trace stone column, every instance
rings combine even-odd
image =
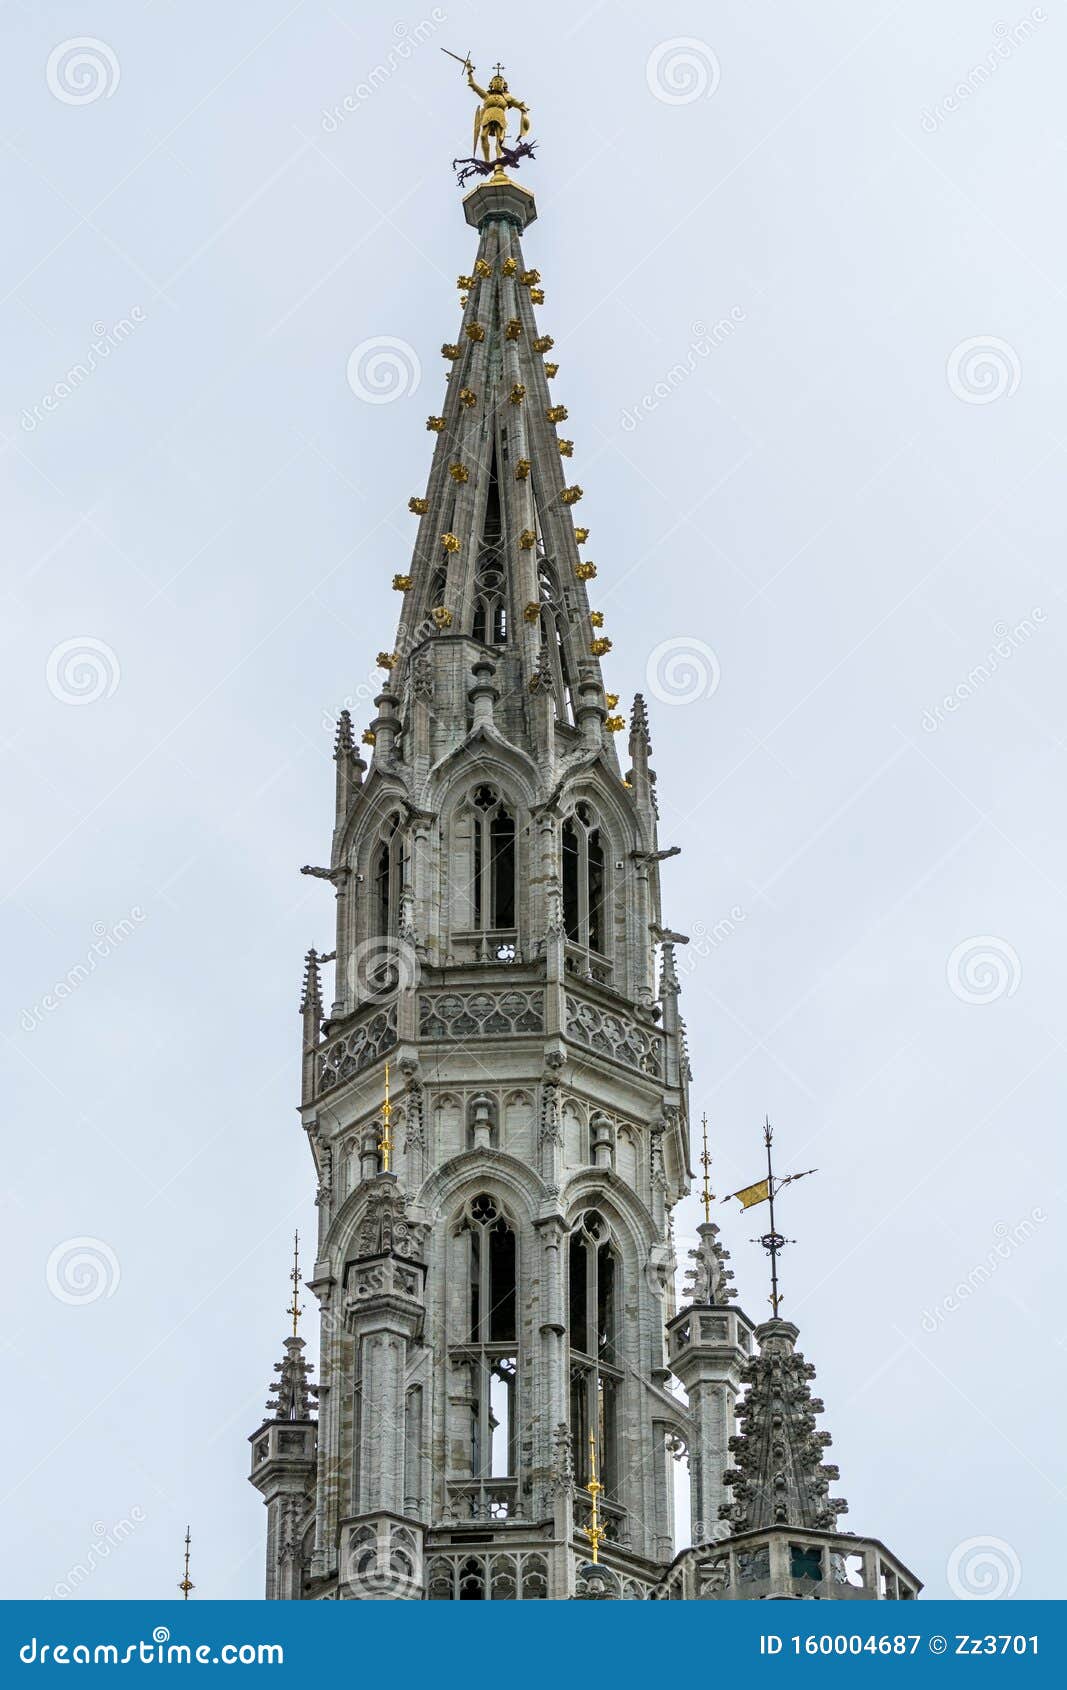
[[[683,1310],[668,1326],[668,1362],[671,1370],[681,1383],[689,1398],[692,1542],[694,1546],[714,1542],[729,1534],[719,1515],[720,1506],[731,1499],[722,1477],[732,1463],[728,1442],[734,1431],[734,1407],[741,1380],[741,1366],[751,1351],[752,1322],[736,1308],[693,1305]]]

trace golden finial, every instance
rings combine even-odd
[[[713,1197],[710,1186],[710,1170],[711,1160],[708,1148],[707,1117],[705,1112],[702,1116],[701,1124],[702,1128],[702,1153],[700,1159],[703,1170],[703,1186],[702,1197],[706,1224],[710,1223],[710,1207]]]
[[[183,1580],[177,1585],[183,1595],[183,1599],[187,1601],[190,1593],[195,1587],[189,1576],[191,1537],[190,1527],[188,1525],[185,1537],[184,1570]]]
[[[596,1445],[594,1432],[590,1429],[589,1438],[589,1480],[586,1486],[591,1502],[590,1526],[581,1529],[590,1542],[592,1563],[597,1564],[599,1560],[599,1546],[606,1536],[606,1529],[600,1524],[599,1507],[599,1497],[604,1488],[597,1478]]]
[[[382,1173],[390,1172],[390,1161],[393,1144],[390,1131],[391,1116],[393,1109],[390,1099],[390,1069],[388,1061],[385,1065],[385,1096],[381,1107],[382,1123],[382,1135],[377,1145],[382,1157]]]
[[[441,50],[458,61],[466,73],[468,85],[479,101],[474,120],[474,147],[476,156],[480,146],[483,164],[479,169],[476,158],[472,162],[479,174],[488,174],[490,166],[495,166],[491,181],[507,181],[502,168],[504,162],[515,163],[531,147],[523,145],[530,129],[529,107],[510,93],[503,66],[498,62],[486,88],[477,83],[469,53],[462,58],[446,49]],[[507,143],[508,114],[512,111],[520,113],[519,132],[520,151],[516,156]]]
[[[299,1232],[294,1231],[294,1247],[293,1266],[289,1276],[293,1287],[292,1302],[286,1311],[292,1318],[292,1334],[295,1338],[298,1333],[298,1319],[303,1312],[303,1307],[299,1304],[300,1282],[299,1257]]]

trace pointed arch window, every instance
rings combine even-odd
[[[371,860],[371,910],[370,937],[395,934],[399,930],[401,898],[403,889],[404,869],[403,835],[398,814],[393,814],[383,823]]]
[[[515,927],[516,899],[516,827],[514,815],[495,788],[481,784],[473,793],[471,801],[473,824],[472,899],[473,927],[480,932],[510,930]]]
[[[500,552],[483,550],[478,559],[475,587],[476,593],[472,628],[472,638],[484,644],[506,644],[508,635],[508,628],[505,580]]]
[[[568,647],[566,616],[555,570],[546,558],[539,556],[538,563],[541,636],[552,675],[557,714],[561,720],[573,723],[575,696],[571,657]]]
[[[506,644],[508,636],[508,618],[506,588],[502,551],[502,514],[495,448],[490,463],[486,497],[482,543],[476,566],[474,611],[472,627],[472,638],[486,644]]]
[[[518,1365],[517,1244],[515,1229],[495,1197],[483,1192],[468,1202],[460,1224],[460,1235],[467,1247],[461,1332],[453,1334],[452,1363],[465,1371],[469,1478],[449,1486],[461,1518],[489,1520],[510,1517],[516,1509],[518,1461],[517,1382]]]
[[[586,802],[577,805],[573,814],[564,821],[562,831],[562,880],[564,925],[567,938],[573,943],[603,955],[607,955],[606,910],[606,863],[605,842],[595,814]]]
[[[568,1290],[571,1430],[577,1481],[585,1485],[589,1476],[589,1434],[592,1429],[596,1442],[599,1475],[611,1504],[618,1481],[618,1415],[622,1378],[618,1332],[619,1314],[619,1259],[604,1218],[592,1209],[581,1216],[570,1236],[568,1255]]]

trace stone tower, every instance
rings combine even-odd
[[[757,1328],[734,1306],[715,1226],[701,1227],[688,1307],[676,1313],[670,1211],[689,1188],[688,1066],[672,935],[661,922],[655,777],[644,700],[634,699],[624,765],[615,744],[628,725],[605,690],[599,660],[611,647],[587,593],[596,573],[577,514],[550,336],[539,331],[540,277],[524,260],[520,240],[536,214],[532,194],[497,174],[463,201],[478,241],[456,341],[441,348],[450,370],[426,489],[409,502],[418,524],[394,647],[380,656],[384,679],[361,755],[347,711],[336,733],[336,813],[329,867],[306,869],[333,884],[337,941],[331,958],[309,953],[303,991],[302,1117],[317,1170],[319,1229],[312,1288],[321,1308],[321,1373],[315,1422],[299,1338],[288,1340],[274,1413],[252,1437],[252,1480],[268,1503],[268,1597],[511,1599],[732,1595],[725,1510],[741,1535],[782,1529],[757,1504],[755,1382],[738,1451],[733,1406],[744,1379],[804,1373],[785,1322]],[[693,1548],[676,1557],[671,1470],[680,1450],[691,1460]],[[593,1566],[588,1543],[590,1459],[597,1460],[606,1538]],[[818,1497],[816,1536],[833,1511],[798,1456],[788,1467],[790,1492]],[[335,987],[326,1013],[319,967],[332,961]]]

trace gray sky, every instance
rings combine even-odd
[[[720,1191],[759,1176],[763,1112],[774,1119],[782,1168],[820,1168],[783,1200],[786,1305],[818,1374],[853,1530],[882,1537],[939,1595],[982,1582],[1026,1598],[1063,1594],[1054,1514],[1063,1497],[1060,1139],[1064,1063],[1063,428],[1062,14],[957,1],[865,5],[540,5],[533,28],[462,0],[403,12],[346,1],[8,6],[3,60],[4,602],[7,1149],[2,1188],[8,1435],[4,1488],[5,1595],[171,1596],[189,1518],[199,1596],[260,1595],[265,1511],[243,1475],[285,1326],[289,1236],[313,1227],[311,1167],[296,1118],[302,952],[333,945],[330,891],[296,872],[328,851],[333,791],[330,720],[349,697],[361,727],[414,532],[405,501],[424,484],[460,273],[474,256],[449,161],[469,149],[472,99],[440,45],[506,66],[542,147],[524,177],[540,207],[525,254],[541,270],[588,527],[619,693],[647,692],[663,816],[666,920],[693,935],[684,977],[697,1113],[708,1109]],[[762,1317],[767,1280],[752,1221],[720,1210],[746,1308]],[[401,343],[392,373],[352,350],[381,336]],[[377,374],[398,388],[387,404],[358,397]],[[68,1241],[86,1238],[91,1259],[81,1278]]]

